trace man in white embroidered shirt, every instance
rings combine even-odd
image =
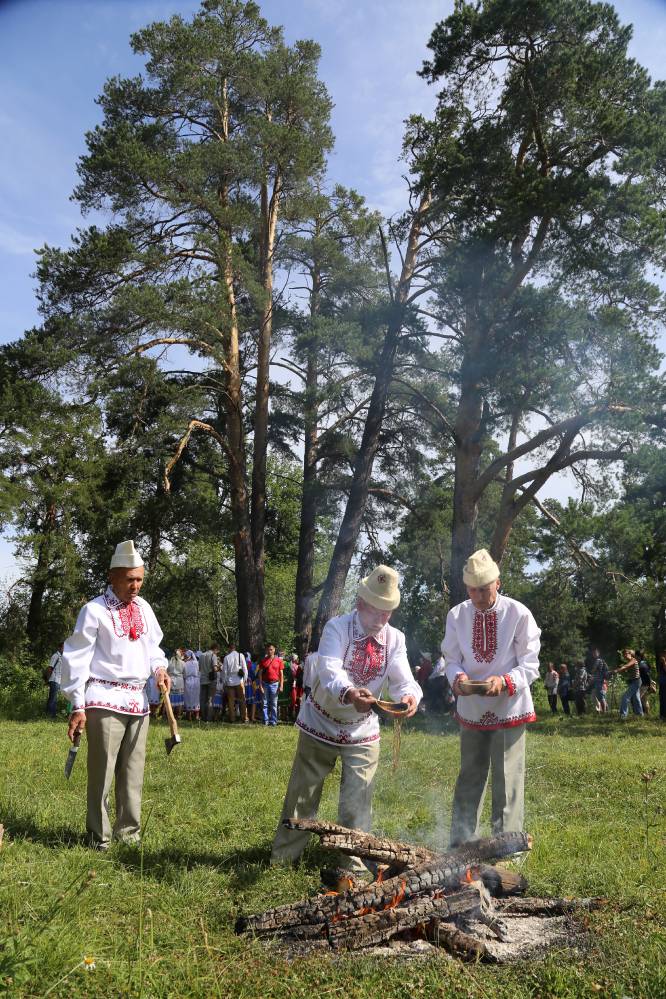
[[[104,594],[88,602],[79,613],[73,634],[65,643],[63,655],[62,689],[73,705],[67,733],[71,741],[86,728],[88,748],[87,829],[92,847],[108,850],[111,838],[134,842],[140,835],[141,804],[149,710],[145,686],[150,675],[170,689],[166,658],[160,648],[162,632],[149,604],[138,596],[144,577],[144,563],[131,540],[117,546],[111,561],[108,586]],[[116,821],[112,833],[108,808],[108,793],[115,773]]]
[[[527,723],[536,720],[529,686],[538,676],[539,630],[530,611],[522,604],[499,593],[499,567],[484,548],[469,557],[464,567],[463,578],[469,598],[449,611],[442,648],[446,663],[446,673],[457,701],[456,717],[460,724],[461,769],[455,787],[451,828],[451,846],[476,837],[489,772],[492,765],[492,832],[522,831],[524,814],[525,731]],[[464,686],[467,681],[486,681],[486,693],[468,693]]]
[[[340,756],[342,768],[338,813],[339,824],[370,831],[373,783],[379,757],[379,724],[372,706],[386,682],[391,698],[409,705],[403,717],[412,717],[422,696],[408,665],[404,634],[388,624],[392,612],[400,603],[397,572],[385,566],[380,566],[359,583],[355,612],[331,619],[324,628],[318,650],[317,667],[312,676],[310,693],[302,702],[296,724],[300,730],[297,750],[279,824],[272,847],[271,862],[297,861],[308,843],[309,833],[286,829],[281,823],[286,817],[310,818],[316,815],[325,779]],[[347,869],[367,874],[367,870],[358,857],[348,857],[346,863]]]

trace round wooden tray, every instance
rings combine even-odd
[[[461,694],[465,695],[470,694],[484,695],[488,693],[491,685],[489,681],[482,681],[460,680],[458,683],[458,688]]]
[[[408,710],[408,705],[401,702],[395,702],[380,700],[376,700],[372,706],[372,710],[379,715],[395,717],[400,716],[406,711]]]

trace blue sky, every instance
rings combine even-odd
[[[200,6],[196,0],[0,0],[0,344],[14,340],[38,321],[34,295],[34,248],[46,243],[63,246],[82,219],[69,197],[76,182],[76,161],[84,149],[84,133],[101,118],[94,100],[109,75],[135,75],[143,66],[129,48],[129,34],[143,25],[178,12],[187,17]],[[287,41],[312,37],[322,45],[321,73],[335,104],[332,123],[337,142],[330,164],[331,179],[356,188],[372,205],[389,214],[404,207],[403,165],[399,161],[403,121],[409,113],[431,111],[435,93],[416,74],[427,52],[426,44],[435,22],[451,13],[451,0],[266,0],[260,5],[269,22],[284,25]],[[621,19],[635,24],[632,54],[657,78],[666,75],[666,3],[653,0],[624,0],[615,4]],[[14,568],[10,547],[0,540],[0,579]]]

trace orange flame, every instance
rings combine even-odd
[[[384,906],[384,910],[388,910],[397,907],[404,898],[405,897],[406,881],[402,879],[400,889],[396,895]]]

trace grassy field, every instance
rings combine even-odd
[[[462,965],[445,957],[410,964],[346,957],[336,960],[320,957],[287,963],[254,942],[233,935],[234,917],[314,893],[324,855],[313,846],[296,871],[268,867],[269,847],[287,780],[296,734],[292,727],[183,727],[183,744],[167,759],[163,748],[164,727],[151,727],[144,793],[144,849],[115,846],[107,856],[93,853],[84,847],[85,748],[68,784],[62,776],[67,747],[63,724],[0,721],[0,819],[6,831],[0,854],[0,990],[14,996],[277,997],[436,996],[494,997],[603,996],[663,999],[666,994],[666,728],[655,719],[631,720],[622,727],[614,718],[586,717],[582,719],[544,718],[528,735],[527,828],[534,836],[535,848],[523,868],[534,894],[607,895],[611,905],[590,918],[591,950],[584,954],[559,951],[544,961],[501,968]],[[457,760],[457,738],[452,726],[430,731],[421,718],[403,732],[401,765],[396,776],[390,771],[391,731],[385,733],[375,803],[375,831],[436,846],[445,846]],[[336,818],[336,780],[326,787],[321,815]],[[85,970],[84,958],[94,958],[94,969]]]

